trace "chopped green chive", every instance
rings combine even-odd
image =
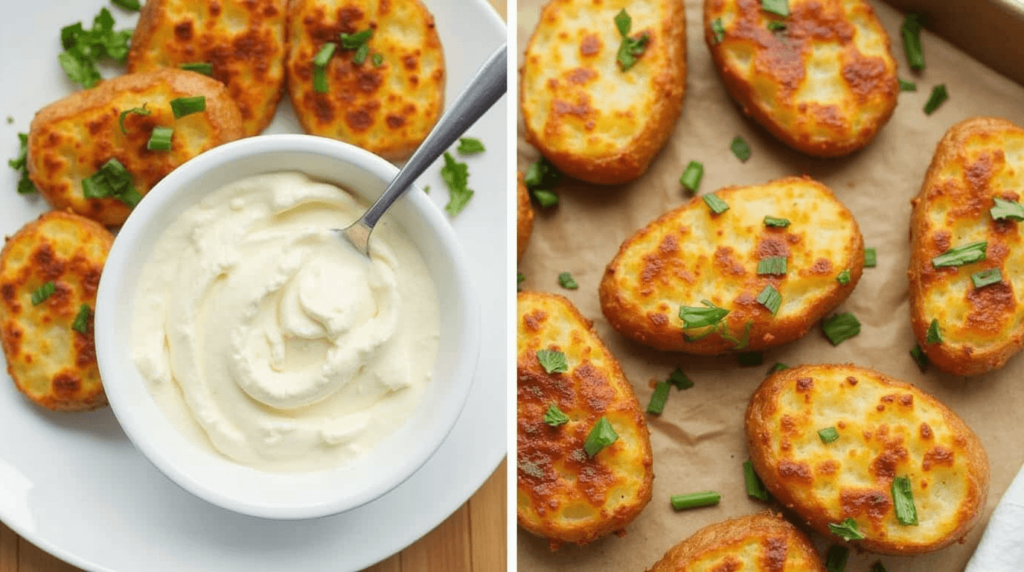
[[[459,162],[448,152],[444,152],[444,165],[441,169],[440,173],[449,190],[449,200],[445,207],[445,211],[451,216],[456,216],[463,210],[474,195],[474,191],[468,187],[468,165]]]
[[[948,93],[945,85],[940,84],[934,87],[932,92],[924,107],[924,111],[927,115],[931,115],[936,110],[948,99]]]
[[[517,291],[521,291],[521,286],[522,284],[525,280],[525,276],[522,272],[517,272]]]
[[[173,99],[170,103],[174,116],[177,119],[199,112],[205,111],[206,107],[206,100],[205,96],[195,96],[193,97],[185,97]]]
[[[837,282],[841,285],[847,285],[851,280],[851,273],[849,269],[845,269],[839,273],[836,278]]]
[[[212,64],[204,62],[197,62],[193,63],[185,63],[178,65],[181,70],[191,71],[212,77],[213,73],[213,68]]]
[[[329,91],[326,72],[329,62],[337,47],[337,43],[327,42],[321,48],[313,59],[314,69],[313,84],[315,93],[326,93]]]
[[[459,145],[457,148],[458,153],[465,155],[480,153],[485,151],[485,148],[483,144],[480,140],[475,138],[464,137],[459,139]]]
[[[937,319],[933,319],[930,324],[926,336],[926,344],[942,343],[942,339],[939,324]]]
[[[755,367],[763,364],[763,354],[760,352],[745,352],[737,354],[737,362],[740,367]]]
[[[558,408],[556,404],[552,403],[546,412],[543,419],[545,424],[555,427],[568,423],[571,420]]]
[[[1017,202],[1009,201],[996,197],[994,200],[994,205],[990,210],[990,214],[994,220],[1003,220],[1024,221],[1024,206]]]
[[[528,189],[533,190],[544,188],[550,188],[557,184],[561,178],[561,173],[546,158],[542,157],[530,165],[527,170],[524,177],[524,182]]]
[[[972,274],[971,279],[975,288],[981,288],[989,285],[1001,283],[1002,281],[1002,276],[999,268],[993,268],[981,271]]]
[[[692,192],[696,192],[702,179],[703,171],[703,167],[702,163],[695,161],[690,161],[680,179],[681,185],[689,191]]]
[[[864,267],[871,268],[876,267],[877,263],[877,255],[876,248],[864,248]]]
[[[772,313],[772,315],[776,315],[781,305],[782,299],[781,295],[771,284],[767,284],[757,297],[756,301],[762,305]]]
[[[619,437],[608,420],[602,416],[595,425],[588,435],[584,445],[584,449],[588,456],[592,458],[604,448],[614,443]]]
[[[898,79],[900,91],[911,92],[917,91],[917,87],[916,83],[910,82],[902,79]]]
[[[563,373],[569,371],[565,354],[556,350],[541,350],[536,353],[537,358],[541,365],[548,374],[557,373]]]
[[[749,497],[758,499],[762,501],[768,501],[768,493],[761,480],[754,470],[752,461],[748,459],[743,465],[744,469],[744,477],[747,493]]]
[[[904,21],[901,26],[901,32],[907,60],[910,66],[914,70],[922,70],[925,66],[923,55],[923,50],[920,35],[922,28],[922,20],[920,15],[911,13],[905,15]]]
[[[652,414],[661,415],[666,404],[671,386],[668,382],[658,382],[652,395],[646,410],[647,413]]]
[[[784,370],[789,369],[789,366],[781,362],[777,362],[768,370],[767,375],[771,375],[780,371]]]
[[[374,32],[372,27],[354,34],[340,33],[341,47],[346,50],[357,50],[373,37]]]
[[[542,208],[548,208],[556,205],[559,203],[559,199],[558,195],[551,191],[540,189],[530,191],[532,196]]]
[[[633,67],[638,59],[644,52],[649,41],[649,37],[647,33],[642,34],[639,38],[630,38],[628,35],[631,29],[632,20],[626,10],[622,9],[614,19],[617,28],[622,39],[617,55],[617,60],[623,72]]]
[[[747,347],[749,340],[750,331],[753,325],[752,320],[745,323],[742,339],[734,337],[727,331],[725,323],[719,323],[719,332],[722,339],[732,342],[735,346],[731,349],[738,350]],[[684,341],[686,336],[684,332]],[[760,361],[759,363],[754,365],[760,365]]]
[[[729,310],[715,306],[713,303],[707,300],[702,300],[702,304],[706,307],[680,307],[679,313],[679,317],[684,323],[684,329],[693,329],[716,325],[729,314]]]
[[[909,352],[911,356],[915,361],[922,373],[926,371],[929,361],[919,344],[916,344]]]
[[[45,301],[56,292],[56,286],[54,281],[48,281],[31,294],[31,302],[35,307]]]
[[[918,525],[918,519],[913,498],[911,480],[906,476],[898,476],[892,481],[891,492],[894,503],[895,513],[898,521],[903,525]]]
[[[669,376],[668,382],[674,385],[679,390],[690,389],[694,384],[678,366]]]
[[[20,142],[19,153],[17,157],[8,161],[9,166],[20,173],[20,178],[17,187],[18,194],[28,194],[38,191],[28,176],[27,153],[27,146],[28,134],[24,133],[18,133],[19,141]]]
[[[751,150],[748,144],[741,137],[737,136],[731,141],[730,148],[734,155],[742,162],[746,162],[751,156]]]
[[[716,44],[720,43],[724,39],[725,33],[725,29],[720,18],[714,20],[711,25],[711,29],[713,34],[714,42],[712,43]]]
[[[155,127],[147,144],[147,149],[155,151],[170,151],[172,147],[173,128],[167,127]]]
[[[116,6],[118,6],[126,10],[133,11],[138,11],[142,8],[139,0],[111,0],[111,3]]]
[[[670,500],[673,509],[677,511],[689,509],[716,505],[720,502],[721,494],[711,491],[676,495],[672,495]]]
[[[829,531],[847,541],[856,540],[863,540],[864,536],[859,530],[857,523],[852,517],[846,519],[842,522],[837,524],[833,523],[829,523],[828,525]]]
[[[82,304],[70,328],[82,334],[88,334],[88,326],[91,315],[91,308],[86,304]]]
[[[828,427],[818,431],[819,438],[823,444],[828,444],[839,439],[839,435],[837,431],[834,427]]]
[[[110,197],[118,199],[130,207],[135,207],[142,198],[133,185],[131,175],[123,165],[115,158],[111,158],[108,162],[101,167],[95,174],[82,180],[83,196],[87,198],[106,198]]]
[[[932,259],[932,263],[935,268],[952,267],[960,266],[985,260],[986,258],[987,241],[981,241],[952,248],[940,255]]]
[[[833,545],[828,549],[826,557],[826,568],[827,572],[845,572],[846,565],[849,557],[849,549],[841,545]]]
[[[861,325],[855,316],[851,313],[846,313],[838,314],[824,319],[822,323],[824,333],[831,343],[836,346],[847,339],[857,336],[860,333]]]
[[[789,15],[789,11],[788,0],[761,0],[761,7],[763,11],[785,17]]]
[[[777,20],[768,21],[767,29],[773,32],[778,32],[786,30],[787,27],[785,23]]]
[[[378,68],[382,66],[384,62],[384,59],[381,53],[374,53],[371,57],[371,61],[373,66]]]
[[[784,256],[773,256],[760,259],[757,269],[757,275],[785,275],[787,272],[787,258]]]
[[[353,63],[356,65],[362,65],[366,60],[369,55],[369,44],[364,43],[357,49],[355,54],[353,58]]]
[[[789,219],[770,216],[765,216],[763,220],[763,224],[768,227],[780,228],[784,228],[788,227],[791,223]]]
[[[881,561],[877,561],[872,565],[871,570],[871,572],[887,572],[886,568],[885,567]]]
[[[728,210],[729,210],[729,205],[712,192],[711,194],[703,195],[702,198],[705,203],[712,212],[716,214],[721,214]]]
[[[125,126],[125,120],[129,114],[133,114],[141,116],[147,116],[151,115],[151,111],[146,108],[147,103],[144,103],[142,107],[131,108],[121,112],[118,121],[122,133],[127,134],[128,130]]]
[[[573,290],[578,289],[578,284],[569,272],[561,272],[558,277],[559,284],[564,288]]]

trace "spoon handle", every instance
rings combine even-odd
[[[384,213],[405,191],[412,187],[412,183],[485,113],[507,90],[507,44],[503,44],[486,61],[471,80],[467,87],[443,115],[424,141],[388,186],[384,192],[353,226],[362,226],[372,229]]]

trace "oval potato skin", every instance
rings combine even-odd
[[[730,519],[704,527],[667,551],[663,558],[651,567],[647,572],[730,571],[759,572],[826,572],[820,559],[807,537],[795,527],[778,515],[767,512]]]
[[[524,177],[522,173],[518,173],[517,186],[517,261],[521,260],[527,248],[532,231],[534,219],[534,211],[530,199],[529,194],[524,182]]]
[[[111,158],[116,158],[132,175],[135,188],[141,196],[179,165],[209,149],[240,138],[243,134],[239,110],[222,83],[201,74],[173,69],[161,69],[141,74],[131,74],[104,81],[95,88],[75,93],[45,107],[37,113],[32,122],[28,140],[28,170],[31,179],[47,202],[56,210],[69,210],[109,226],[120,226],[130,213],[130,208],[116,198],[85,198],[80,181],[93,175]],[[176,119],[169,104],[173,98],[199,96],[206,96],[206,111]],[[173,127],[172,150],[164,152],[147,150],[147,142],[156,126]],[[151,115],[128,114],[125,119],[126,135],[119,128],[120,112],[141,107],[145,104]]]
[[[734,351],[757,351],[801,338],[821,318],[848,297],[858,282],[863,268],[863,240],[853,215],[824,185],[806,177],[788,177],[757,186],[724,188],[714,193],[731,207],[721,214],[714,214],[699,196],[657,219],[625,241],[606,269],[599,290],[602,311],[615,329],[625,336],[656,349],[710,355]],[[730,311],[723,321],[727,334],[710,328],[686,329],[678,314],[681,306],[702,307],[703,299]],[[757,275],[758,261],[767,256],[787,256],[786,276]],[[755,299],[769,283],[782,295],[782,305],[775,316]],[[763,221],[765,215],[791,220],[787,228],[767,227]],[[837,275],[848,269],[851,277],[846,286],[837,282]]]
[[[539,24],[527,45],[521,75],[521,107],[528,140],[563,173],[584,181],[599,184],[620,184],[640,177],[671,134],[682,109],[686,82],[685,10],[682,0],[611,0],[600,4],[589,0],[553,0],[544,7]],[[637,38],[646,33],[650,39],[646,49],[631,69],[622,72],[616,57],[622,40],[614,18],[624,8],[632,18],[630,37]]]
[[[653,480],[651,443],[646,423],[633,389],[616,361],[588,322],[566,298],[551,294],[524,292],[517,294],[517,344],[517,512],[519,525],[529,532],[549,539],[553,550],[563,542],[585,544],[622,529],[634,520],[651,499]],[[583,448],[588,435],[601,416],[608,419],[619,438],[590,459]],[[565,353],[569,371],[547,374],[536,356],[539,350],[556,350]],[[553,403],[571,419],[568,423],[553,428],[544,422],[545,413]]]
[[[285,25],[287,0],[149,0],[143,6],[132,39],[128,59],[128,73],[145,72],[161,68],[178,68],[182,63],[212,63],[213,78],[225,84],[229,94],[239,107],[245,136],[258,135],[272,121],[284,89]]]
[[[445,66],[443,50],[432,16],[418,0],[290,0],[288,16],[288,52],[286,64],[289,94],[299,120],[306,132],[347,142],[394,161],[406,159],[425,138],[439,118],[444,108]],[[371,55],[359,66],[353,62],[355,50],[342,50],[339,33],[357,33],[368,28],[376,30],[369,44]],[[313,86],[314,58],[326,42],[339,43],[327,69],[328,93],[316,93]],[[373,54],[381,54],[383,62],[379,68],[372,64]]]
[[[891,53],[889,39],[867,0],[788,0],[790,15],[785,18],[762,11],[760,0],[704,0],[705,38],[717,70],[731,96],[749,116],[790,147],[812,156],[835,157],[849,154],[870,142],[889,119],[896,105],[899,92],[896,63]],[[787,28],[775,33],[767,28],[769,21],[782,21]],[[720,19],[725,35],[718,41],[711,25]]]
[[[953,125],[939,143],[919,194],[912,202],[910,267],[908,272],[912,330],[929,360],[944,371],[957,375],[977,375],[1000,368],[1024,346],[1024,307],[1022,303],[1024,252],[1020,222],[1009,220],[994,220],[990,212],[996,197],[1013,202],[1021,201],[1024,190],[1024,130],[1008,121],[995,118],[972,118]],[[987,241],[986,260],[962,266],[936,269],[931,260],[949,249],[978,241]],[[971,279],[972,273],[995,268],[1001,269],[1002,282],[975,289]],[[927,344],[927,332],[933,319],[938,321],[942,342]]]
[[[35,403],[51,410],[75,411],[95,409],[107,403],[96,363],[92,316],[88,319],[86,335],[71,328],[83,303],[95,310],[96,293],[101,273],[114,237],[107,229],[95,222],[75,214],[53,211],[28,224],[7,240],[0,255],[0,336],[10,375],[19,390]],[[55,293],[37,305],[32,305],[32,293],[51,280],[55,286]]]
[[[823,534],[839,539],[829,531],[828,524],[854,518],[866,539],[852,542],[862,549],[885,554],[916,554],[937,550],[964,537],[982,515],[989,486],[989,466],[986,452],[977,437],[957,415],[933,397],[913,386],[868,369],[847,365],[808,365],[781,371],[768,377],[753,395],[746,413],[746,438],[753,466],[773,496]],[[910,478],[919,525],[901,525],[895,516],[891,491],[892,481],[897,475]],[[840,438],[824,445],[817,431],[834,426]]]

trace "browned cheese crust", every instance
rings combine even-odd
[[[699,571],[722,572],[824,572],[825,570],[817,553],[806,536],[779,515],[767,512],[730,519],[702,528],[690,537],[671,548],[648,572],[690,572]]]
[[[527,46],[521,76],[520,102],[528,140],[563,173],[588,182],[599,184],[620,184],[640,177],[670,136],[682,111],[686,77],[685,4],[680,0],[618,0],[600,3],[589,0],[553,0],[544,7],[539,24]],[[632,18],[631,38],[648,34],[648,45],[633,67],[623,72],[616,60],[621,37],[613,19],[624,8]]]
[[[719,74],[730,94],[747,114],[786,144],[808,155],[826,157],[846,155],[866,145],[889,119],[895,107],[899,90],[895,61],[891,54],[889,38],[866,0],[789,0],[790,16],[783,18],[762,10],[761,0],[704,0],[705,39]],[[711,25],[717,20],[722,23],[724,34],[719,42]],[[770,21],[779,21],[785,30],[772,31],[767,27]]]
[[[182,64],[207,63],[212,64],[213,78],[225,84],[229,94],[239,107],[245,136],[258,135],[271,121],[284,90],[284,76],[286,0],[148,0],[143,6],[132,40],[128,60],[128,73],[145,72],[164,67],[177,68]]]
[[[963,538],[982,516],[989,485],[988,456],[975,434],[954,412],[918,388],[871,370],[850,365],[812,365],[783,370],[766,379],[752,397],[746,416],[746,438],[753,466],[773,496],[819,532],[838,540],[827,525],[853,518],[865,539],[852,542],[856,547],[885,554],[914,554],[934,551]],[[919,525],[902,525],[896,517],[891,489],[895,477],[909,477]],[[824,444],[817,431],[835,427],[839,439]]]
[[[1000,368],[1024,346],[1024,305],[1020,302],[1024,288],[1024,245],[1021,223],[1010,220],[995,220],[990,213],[997,197],[1012,202],[1020,202],[1024,193],[1024,130],[1005,120],[994,118],[972,118],[953,125],[939,143],[918,195],[912,202],[910,267],[908,271],[912,329],[929,360],[941,369],[956,375],[977,375]],[[950,249],[979,241],[987,241],[986,260],[957,267],[935,268],[932,259]],[[1000,269],[1002,281],[980,288],[974,288],[970,275],[987,269]],[[927,332],[933,320],[937,320],[941,336],[940,343],[927,343]]]
[[[524,182],[524,177],[522,173],[518,173],[517,182],[517,261],[522,259],[528,245],[533,228],[534,212],[530,199],[529,194]]]
[[[288,52],[286,64],[289,94],[301,124],[308,133],[337,139],[360,147],[393,161],[404,160],[416,149],[433,127],[444,109],[445,73],[444,55],[433,17],[418,0],[290,0],[288,11]],[[328,93],[318,93],[313,89],[314,57],[328,41],[339,44],[327,67]],[[355,51],[341,49],[340,33],[355,34],[368,28],[375,29],[369,44],[370,54],[360,66],[353,61]],[[382,58],[380,68],[372,64],[375,54]]]
[[[623,335],[656,349],[710,355],[734,351],[756,351],[800,339],[819,320],[848,297],[858,282],[863,268],[863,240],[853,215],[824,185],[807,177],[788,177],[757,186],[724,188],[713,193],[730,206],[723,214],[714,214],[699,196],[662,216],[625,241],[606,269],[599,290],[602,310],[612,326]],[[729,311],[720,327],[687,328],[679,315],[680,307],[703,307],[704,299]],[[787,273],[783,276],[758,274],[758,263],[766,257],[787,257]],[[776,315],[756,299],[769,284],[783,297]],[[790,220],[787,228],[768,227],[763,223],[766,215]],[[845,286],[836,279],[846,270],[851,278]]]
[[[112,158],[116,158],[131,173],[137,193],[144,195],[159,181],[179,165],[207,150],[243,136],[239,110],[222,83],[197,73],[172,69],[161,69],[143,74],[130,74],[102,82],[95,88],[73,94],[45,107],[37,113],[31,125],[28,141],[28,168],[31,179],[47,202],[56,210],[70,210],[109,226],[121,225],[130,213],[130,208],[116,198],[85,198],[80,181],[93,175]],[[174,98],[206,96],[206,111],[176,119],[169,104]],[[174,127],[172,149],[166,152],[147,150],[147,144],[156,126]],[[145,104],[151,115],[128,114],[125,119],[126,135],[119,128],[120,112],[141,107]]]
[[[529,532],[550,539],[552,550],[564,541],[583,545],[622,529],[635,519],[651,499],[653,480],[651,444],[646,423],[633,389],[616,362],[588,322],[567,299],[556,295],[528,292],[518,294],[517,407],[517,510],[519,525]],[[610,422],[619,439],[590,458],[583,448],[589,433],[602,416]],[[565,373],[547,373],[536,356],[539,350],[556,350],[565,353],[568,369]],[[553,403],[571,420],[555,428],[543,422],[545,414]]]
[[[35,403],[51,410],[74,411],[95,409],[107,403],[96,362],[92,317],[88,318],[86,334],[71,328],[83,304],[95,309],[96,293],[102,269],[113,240],[111,233],[99,224],[80,216],[62,212],[49,212],[27,225],[7,240],[0,255],[0,339],[8,366],[7,370],[19,390]],[[32,294],[48,282],[54,282],[55,290],[51,296],[37,305],[32,304]]]

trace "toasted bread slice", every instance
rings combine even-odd
[[[1021,222],[1004,218],[996,220],[991,211],[996,205],[996,198],[1018,204],[1024,196],[1024,130],[1006,120],[993,118],[972,118],[953,125],[939,143],[919,194],[913,201],[909,279],[912,327],[921,347],[930,360],[941,369],[957,375],[977,375],[1000,368],[1024,346],[1024,228]],[[932,260],[949,250],[984,241],[985,260],[960,266],[936,267]],[[972,274],[995,269],[1001,273],[995,282],[978,288],[973,285]],[[934,321],[940,337],[929,339],[928,331]]]
[[[801,338],[817,321],[843,301],[857,284],[863,267],[863,241],[857,224],[849,210],[822,184],[808,178],[789,177],[758,186],[726,188],[713,193],[728,205],[728,210],[716,215],[700,197],[660,217],[623,243],[616,256],[607,267],[599,289],[602,310],[612,326],[626,336],[657,349],[702,354],[760,350]],[[682,307],[707,308],[706,301],[729,312],[715,325],[694,327],[679,316]],[[770,257],[786,258],[785,275],[759,274],[759,262]],[[782,298],[775,314],[757,299],[770,285]],[[788,227],[766,226],[765,217],[786,218]]]
[[[989,481],[987,452],[969,427],[950,409],[917,388],[874,371],[849,365],[814,365],[783,370],[766,379],[752,397],[746,416],[746,440],[755,469],[772,495],[823,534],[837,538],[828,527],[852,517],[864,538],[853,543],[869,551],[891,554],[914,554],[936,550],[963,538],[983,513]],[[895,513],[892,489],[894,478],[909,478],[918,525],[902,525]],[[833,441],[818,432],[832,427],[838,435]]]
[[[895,62],[890,49],[890,40],[867,0],[788,0],[789,16],[783,17],[763,10],[761,2],[753,0],[706,0],[704,4],[705,38],[720,76],[730,94],[747,114],[787,145],[809,155],[827,157],[847,155],[869,143],[890,117],[895,107],[899,90]]]
[[[518,173],[517,186],[517,261],[521,259],[528,245],[532,231],[534,218],[534,211],[530,199],[529,194],[524,182],[524,178],[522,173]]]
[[[162,68],[179,68],[182,64],[203,63],[212,64],[212,77],[226,85],[229,94],[239,107],[245,136],[258,135],[271,121],[284,90],[285,27],[287,0],[220,0],[213,2],[198,0],[147,0],[142,9],[131,43],[128,59],[128,73],[140,73]]]
[[[19,390],[35,403],[52,410],[76,411],[93,409],[107,403],[96,362],[92,318],[101,273],[114,237],[106,228],[86,218],[63,212],[49,212],[27,225],[7,240],[0,255],[0,338],[10,374]]]
[[[710,525],[699,530],[690,537],[671,548],[648,572],[732,571],[755,572],[826,572],[820,559],[807,537],[795,527],[778,515],[769,512],[745,516]]]
[[[560,171],[578,179],[597,184],[618,184],[640,177],[671,134],[682,110],[686,73],[685,7],[682,0],[621,0],[599,3],[589,0],[551,0],[542,11],[540,22],[527,45],[521,75],[521,106],[527,137]],[[630,38],[636,40],[647,35],[647,46],[634,65],[625,71],[616,58],[623,40],[615,18],[623,8],[631,18]]]
[[[404,160],[415,150],[434,126],[444,108],[445,64],[442,46],[432,16],[418,0],[291,0],[289,4],[287,74],[290,97],[302,126],[308,133],[342,140],[370,151],[390,160]],[[314,57],[328,41],[339,45],[326,70],[328,93],[317,93],[314,89]],[[371,28],[375,31],[368,43],[369,53],[361,65],[354,62],[356,51],[341,49],[340,33],[354,34]]]
[[[163,69],[141,74],[131,74],[105,81],[92,89],[75,93],[40,110],[32,121],[28,141],[28,168],[30,177],[44,198],[57,210],[69,210],[109,226],[121,225],[130,213],[130,207],[116,198],[85,198],[82,187],[82,180],[93,175],[112,158],[117,159],[131,175],[136,191],[143,196],[161,179],[182,163],[209,149],[242,137],[242,127],[238,108],[221,83],[197,73],[172,69]],[[169,104],[174,98],[205,96],[205,111],[175,119]],[[154,128],[160,126],[174,128],[171,151],[153,151],[146,148]],[[150,115],[127,114],[124,121],[127,135],[120,129],[119,118],[122,112],[145,106]]]
[[[518,294],[517,380],[518,444],[517,510],[519,524],[529,532],[550,539],[553,550],[563,542],[585,544],[623,528],[633,521],[651,499],[653,479],[651,446],[647,426],[633,390],[617,362],[597,336],[588,320],[584,319],[567,299],[556,295],[526,292]],[[592,456],[583,449],[589,434],[602,418],[610,423],[618,439]],[[567,364],[566,372],[548,373],[538,359],[539,350],[561,352]],[[569,418],[566,423],[554,426],[544,421],[550,407],[555,406]]]

